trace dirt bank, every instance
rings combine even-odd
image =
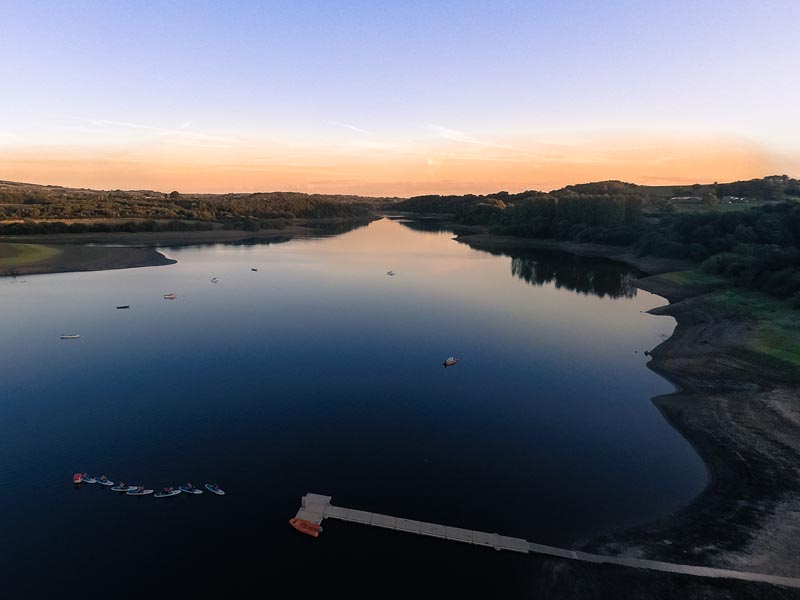
[[[678,301],[650,312],[672,315],[678,323],[673,335],[653,350],[649,367],[680,387],[678,392],[654,398],[654,403],[670,423],[694,446],[710,470],[710,483],[703,493],[685,508],[658,521],[611,534],[585,543],[581,547],[605,554],[623,555],[800,577],[800,383],[800,373],[793,366],[750,350],[750,340],[756,328],[754,320],[740,313],[726,312],[707,300],[705,294],[691,296],[691,290],[677,289],[674,281],[659,276],[641,279],[637,284],[642,288]]]

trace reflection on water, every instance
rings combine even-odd
[[[641,275],[636,271],[619,265],[611,265],[606,261],[600,261],[563,253],[547,252],[541,251],[531,256],[511,256],[511,273],[528,283],[539,286],[552,283],[559,289],[564,288],[568,290],[601,297],[620,298],[633,298],[638,290],[632,283]]]
[[[381,596],[388,583],[419,592],[435,578],[451,597],[527,597],[540,585],[527,557],[333,522],[317,541],[301,535],[287,524],[307,491],[332,495],[337,505],[564,545],[599,532],[656,518],[685,505],[705,484],[705,469],[690,446],[664,420],[649,399],[673,388],[647,368],[644,353],[671,331],[674,321],[641,312],[664,302],[651,294],[630,292],[631,269],[610,262],[541,252],[490,254],[453,241],[447,230],[420,230],[385,218],[332,237],[275,244],[241,244],[175,248],[164,252],[179,262],[165,267],[27,277],[24,286],[0,280],[0,357],[0,512],[6,552],[0,562],[0,579],[7,597],[46,597],[91,582],[96,589],[185,594],[186,581],[201,590],[225,588],[225,597],[250,597],[255,588],[285,599],[345,590],[353,596]],[[96,486],[73,487],[72,473],[95,470],[114,479],[153,487],[217,482],[228,495],[126,498]],[[444,369],[440,362],[451,355],[459,359],[457,367]],[[81,333],[79,340],[60,340],[62,333]]]

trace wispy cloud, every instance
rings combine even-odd
[[[374,135],[374,132],[349,124],[336,121],[328,121],[328,124],[333,126],[342,127],[356,132],[368,135]]]
[[[240,140],[231,137],[212,135],[186,129],[192,125],[192,121],[187,121],[178,129],[167,128],[137,123],[105,119],[79,119],[97,128],[109,128],[114,127],[140,130],[154,133],[161,136],[172,136],[185,141],[210,143],[208,142],[214,142],[218,145],[227,145],[239,143]]]
[[[440,138],[465,144],[475,145],[487,148],[496,148],[524,154],[527,158],[534,158],[542,160],[544,158],[529,149],[507,144],[497,142],[493,140],[487,140],[475,137],[464,132],[439,125],[429,123],[427,126]]]

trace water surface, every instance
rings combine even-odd
[[[342,235],[270,245],[226,245],[162,249],[177,265],[153,268],[0,279],[0,507],[6,552],[0,570],[6,588],[33,596],[59,592],[88,576],[97,585],[145,593],[185,586],[288,595],[301,580],[304,590],[366,592],[435,583],[448,593],[522,595],[537,587],[529,558],[331,521],[318,540],[302,536],[287,525],[305,492],[330,494],[338,505],[569,546],[584,537],[657,518],[686,504],[706,483],[705,467],[688,444],[663,418],[649,399],[673,388],[647,368],[644,354],[672,332],[674,320],[643,313],[665,301],[631,286],[638,273],[625,265],[551,252],[488,253],[454,242],[450,233],[385,219]],[[218,482],[229,494],[165,499],[123,497],[98,486],[73,487],[70,475],[83,470],[157,489],[171,484]],[[458,366],[444,370],[440,362],[453,354]],[[80,333],[81,340],[61,341],[62,333]]]

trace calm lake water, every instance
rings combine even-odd
[[[164,267],[0,279],[0,528],[4,544],[0,580],[13,597],[36,597],[80,588],[83,597],[224,589],[234,595],[305,596],[312,591],[381,597],[387,591],[436,589],[463,596],[522,597],[538,586],[531,558],[328,520],[319,540],[300,535],[288,525],[306,491],[331,495],[337,505],[525,538],[542,543],[567,546],[587,536],[657,518],[688,503],[706,484],[706,468],[685,440],[664,419],[649,399],[673,387],[647,368],[644,354],[672,332],[674,320],[642,313],[666,301],[631,286],[638,273],[622,264],[555,253],[516,251],[496,254],[473,250],[430,226],[384,219],[342,235],[270,245],[224,245],[161,249],[179,263]],[[125,497],[97,485],[72,486],[71,475],[81,470],[148,487],[217,482],[229,495],[179,496],[167,499]],[[440,362],[453,354],[460,361],[446,370]],[[65,333],[80,333],[80,340],[59,340]]]

